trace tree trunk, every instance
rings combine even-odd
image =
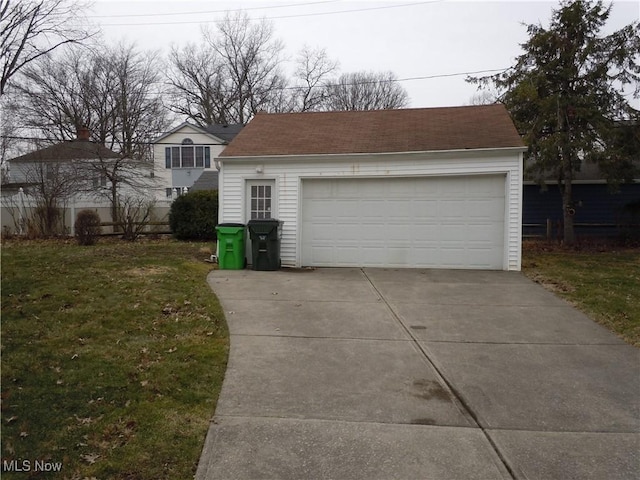
[[[564,228],[563,226],[564,234],[564,244],[570,246],[575,243],[574,223],[573,219],[575,212],[572,199],[572,187],[571,178],[565,178],[563,194],[563,214]]]
[[[567,110],[563,101],[562,94],[558,98],[557,116],[559,137],[559,153],[561,157],[562,181],[561,183],[562,193],[563,222],[564,244],[569,246],[573,245],[575,241],[573,217],[575,213],[572,197],[573,163],[573,157],[570,142],[570,128],[567,121]]]
[[[570,246],[575,243],[574,222],[573,222],[575,211],[572,195],[573,167],[571,148],[567,145],[568,139],[563,135],[561,147],[563,187],[562,192],[562,201],[564,229],[564,244]]]

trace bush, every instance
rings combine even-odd
[[[100,217],[94,210],[83,210],[78,213],[74,226],[75,226],[75,235],[79,245],[92,245],[96,243],[97,237],[101,234]]]
[[[218,213],[218,190],[212,190],[210,191],[195,191],[179,196],[171,205],[169,215],[169,224],[174,237],[180,240],[214,240],[216,237],[215,226],[217,225]]]

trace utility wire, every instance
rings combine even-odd
[[[382,83],[394,83],[442,78],[456,77],[457,76],[482,74],[496,72],[502,72],[511,67],[504,67],[506,68],[489,69],[461,72],[420,76],[410,77],[395,79],[376,79],[369,81],[342,83],[330,83],[321,85],[319,88],[326,87],[352,86]],[[284,87],[271,87],[269,91],[300,90],[308,88],[307,86],[286,86]],[[27,92],[14,92],[10,95],[17,96],[28,97],[32,95]],[[155,95],[145,97],[150,98],[161,97],[167,94],[166,92],[159,92]],[[230,90],[225,90],[220,93],[230,94],[234,92]],[[170,97],[171,93],[167,93]]]
[[[98,15],[88,15],[87,18],[111,18],[134,17],[149,17],[168,16],[189,15],[234,12],[256,10],[261,10],[285,8],[314,5],[319,4],[335,3],[341,0],[325,0],[321,1],[309,2],[283,5],[278,5],[255,7],[250,7],[234,9],[211,10],[201,11],[190,11],[163,13],[126,14]]]
[[[429,0],[429,1],[406,3],[407,4],[389,5],[377,7],[372,7],[335,11],[300,14],[283,15],[279,16],[263,17],[264,19],[269,20],[297,18],[320,16],[335,15],[347,13],[351,13],[389,9],[428,4],[438,3],[444,0]],[[190,24],[215,23],[220,23],[224,20],[199,20],[195,21],[190,21],[151,22],[139,23],[105,23],[100,26],[148,26],[167,25]]]

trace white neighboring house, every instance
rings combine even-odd
[[[64,216],[61,223],[73,234],[73,226],[77,212],[82,209],[91,209],[96,211],[104,222],[112,221],[110,196],[112,184],[102,172],[116,163],[119,176],[136,175],[135,184],[152,184],[152,164],[124,165],[129,160],[100,144],[90,141],[90,131],[84,127],[78,130],[78,136],[75,140],[62,142],[8,160],[10,176],[10,183],[2,185],[2,226],[20,234],[22,226],[17,224],[16,210],[21,220],[28,214],[28,210],[33,208],[45,199],[55,199],[57,205],[51,205],[62,209]],[[117,187],[118,194],[131,194],[127,181],[123,181]],[[136,189],[136,194],[150,193]]]
[[[219,222],[245,223],[252,219],[271,218],[283,221],[280,257],[283,267],[408,267],[515,270],[521,269],[521,238],[523,153],[526,149],[504,105],[394,110],[276,114],[258,113],[221,154]]]
[[[201,127],[185,122],[175,128],[152,141],[156,187],[156,199],[160,201],[171,201],[183,193],[193,190],[209,190],[218,189],[218,170],[216,166],[216,159],[226,146],[244,127],[240,124],[217,124]]]

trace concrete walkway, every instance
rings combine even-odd
[[[640,479],[640,353],[541,287],[515,272],[367,269],[284,270],[279,272],[213,271],[208,281],[223,305],[231,333],[231,349],[227,373],[195,479],[454,479]]]

